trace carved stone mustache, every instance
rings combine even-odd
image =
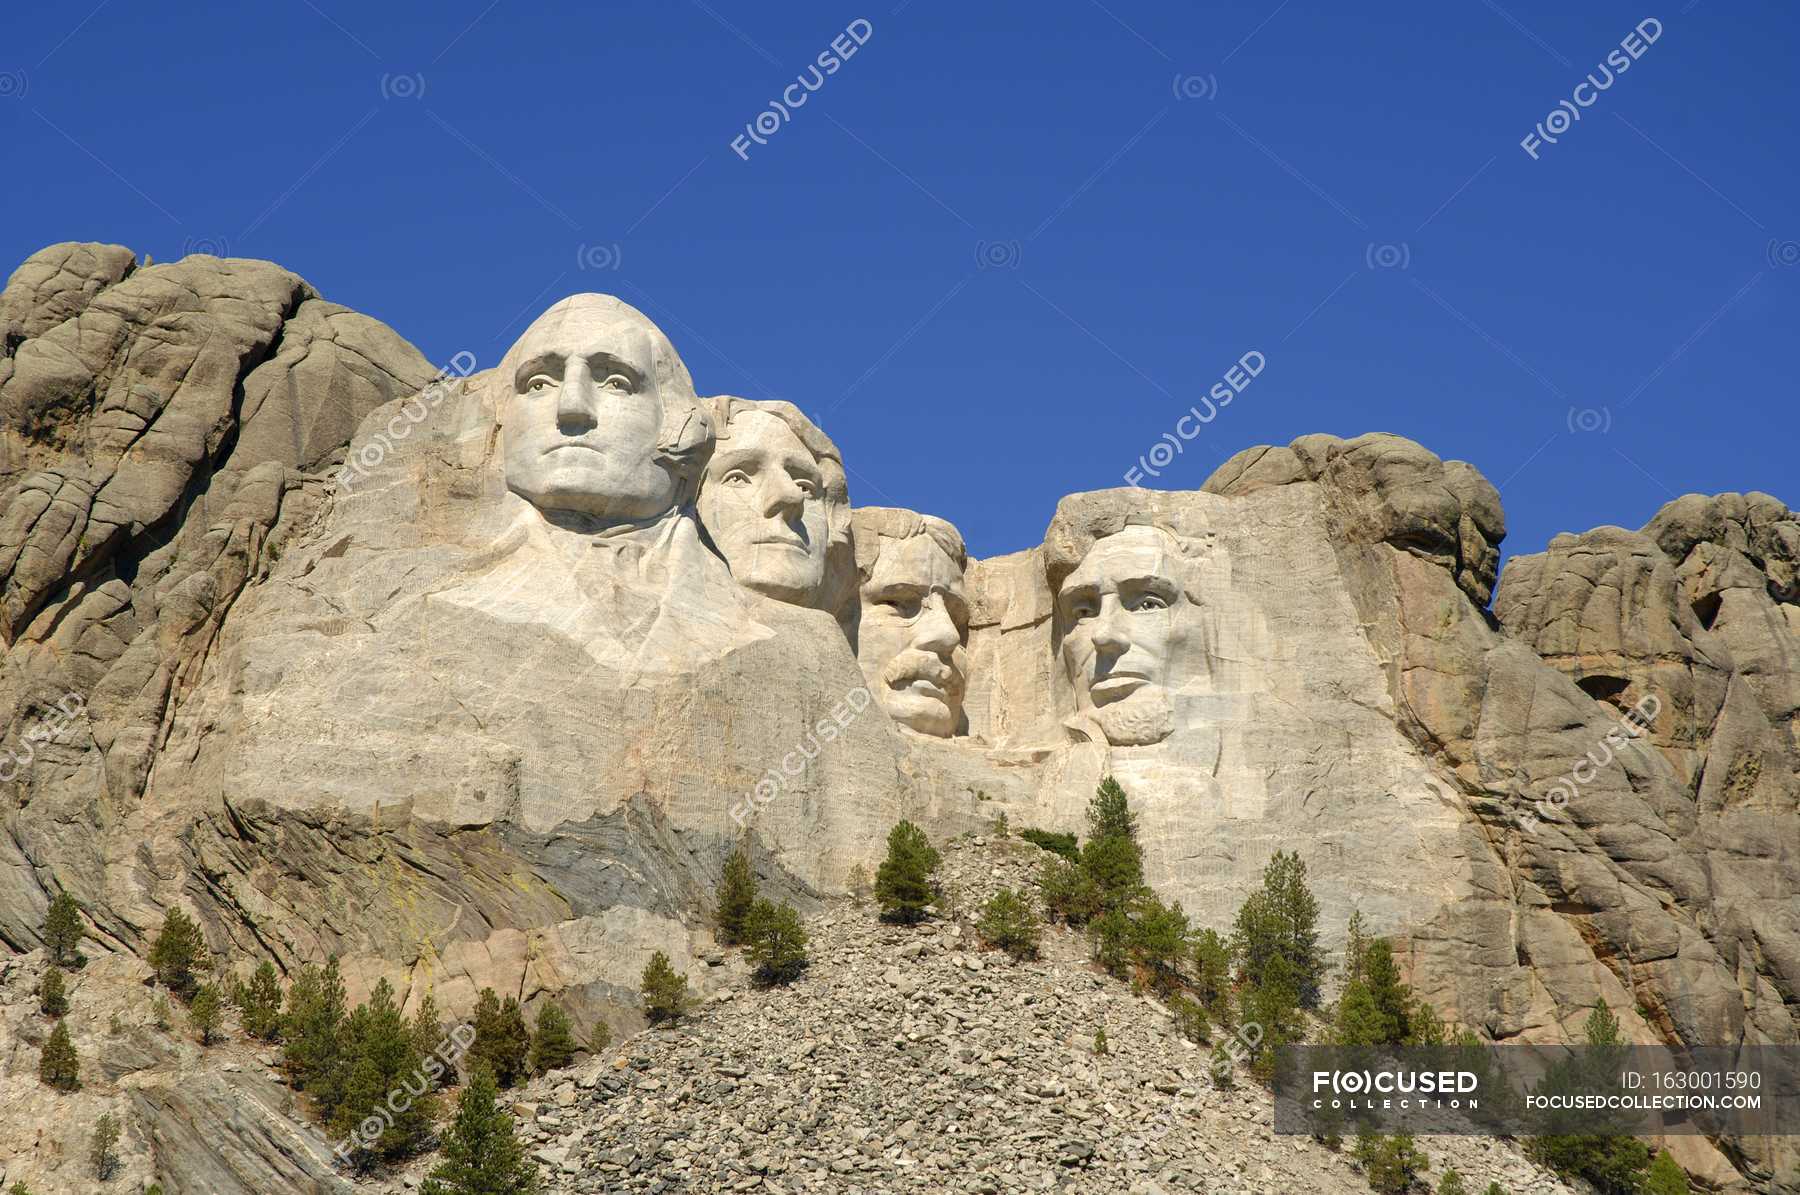
[[[925,680],[950,694],[960,689],[960,675],[957,670],[932,653],[917,649],[907,649],[895,656],[883,671],[884,683],[893,688],[900,688],[916,680]]]

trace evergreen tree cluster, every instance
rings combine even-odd
[[[808,962],[807,950],[808,938],[798,911],[785,899],[778,905],[759,897],[747,847],[741,846],[726,860],[717,898],[717,916],[721,943],[746,947],[746,957],[754,964],[756,981],[768,985],[788,983],[799,976]],[[666,976],[658,974],[656,992],[673,991]],[[652,993],[647,972],[645,991],[647,1006]],[[681,1014],[675,1009],[672,1016],[651,1019],[673,1019]]]

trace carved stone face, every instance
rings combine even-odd
[[[862,585],[857,657],[878,701],[893,720],[919,733],[940,737],[953,736],[960,722],[965,688],[964,642],[968,618],[961,567],[930,535],[920,534],[902,539],[883,539],[880,554]]]
[[[823,584],[829,531],[824,478],[818,461],[783,419],[766,411],[740,410],[732,417],[728,436],[721,439],[707,467],[699,501],[700,518],[740,585],[781,601],[813,605]]]
[[[1160,741],[1172,731],[1172,706],[1169,694],[1171,660],[1183,639],[1178,610],[1186,602],[1171,548],[1157,528],[1134,525],[1097,541],[1063,583],[1057,601],[1063,628],[1061,655],[1081,712],[1091,714],[1112,745],[1140,745]]]
[[[662,393],[669,384],[656,359],[666,343],[652,323],[625,305],[597,296],[580,296],[552,307],[532,325],[508,353],[501,365],[503,456],[507,486],[545,512],[570,512],[608,525],[651,520],[671,509],[680,494],[681,480],[658,451],[667,403],[683,396]]]

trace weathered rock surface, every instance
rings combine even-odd
[[[919,694],[955,660],[961,708],[920,734],[871,701],[847,616],[767,598],[736,578],[694,520],[692,478],[712,432],[683,367],[647,320],[612,299],[577,304],[619,351],[479,373],[445,385],[405,341],[271,264],[201,257],[141,269],[121,247],[63,245],[33,256],[0,296],[0,946],[33,950],[50,891],[67,887],[88,910],[94,949],[134,955],[170,906],[196,914],[215,951],[293,965],[342,955],[354,1000],[382,976],[457,1013],[484,987],[564,999],[580,1024],[635,1025],[635,979],[652,949],[686,959],[711,947],[705,907],[728,844],[749,830],[764,888],[812,909],[878,860],[886,827],[909,815],[939,838],[992,823],[1074,830],[1097,779],[1117,775],[1142,814],[1150,880],[1204,922],[1222,926],[1276,848],[1305,856],[1334,945],[1352,908],[1398,940],[1412,981],[1451,1018],[1498,1039],[1561,1039],[1602,999],[1639,1039],[1715,1044],[1800,1041],[1799,522],[1768,495],[1682,498],[1638,534],[1603,527],[1497,569],[1504,524],[1497,493],[1476,471],[1395,436],[1313,437],[1232,457],[1199,492],[1111,490],[1065,498],[1040,547],[962,566],[918,592],[952,637],[918,664]],[[519,418],[534,411],[552,452],[611,447],[583,406],[629,411],[652,377],[671,433],[630,467],[686,469],[667,506],[612,536],[518,483]],[[303,1151],[278,1128],[250,1126],[209,1190],[276,1190]],[[179,1128],[231,1093],[195,1082],[132,1102],[188,1155],[206,1140]],[[1756,1142],[1738,1162],[1751,1178],[1800,1171],[1788,1144]],[[1723,1154],[1687,1138],[1681,1160],[1698,1173],[1731,1178]],[[1620,733],[1621,712],[1655,699],[1647,733]],[[5,1074],[29,1075],[35,1051],[14,1050]],[[704,991],[730,978],[696,967]]]

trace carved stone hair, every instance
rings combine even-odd
[[[710,418],[716,440],[722,443],[732,438],[731,424],[740,414],[751,411],[764,413],[782,420],[813,457],[821,472],[830,541],[847,541],[850,534],[850,515],[847,479],[840,452],[832,440],[794,404],[780,400],[752,400],[730,395],[720,395],[699,400]]]
[[[960,571],[966,569],[967,557],[964,542],[958,530],[946,520],[905,509],[873,506],[855,508],[852,517],[857,571],[861,582],[868,582],[879,556],[883,539],[905,540],[921,535],[928,535],[945,554],[953,560]]]
[[[1066,578],[1077,568],[1097,542],[1134,526],[1148,526],[1160,534],[1179,575],[1175,578],[1189,602],[1202,603],[1202,562],[1208,545],[1204,539],[1184,533],[1166,520],[1141,513],[1131,513],[1120,507],[1075,507],[1067,503],[1060,505],[1046,533],[1042,554],[1045,574],[1052,593],[1059,593]]]

